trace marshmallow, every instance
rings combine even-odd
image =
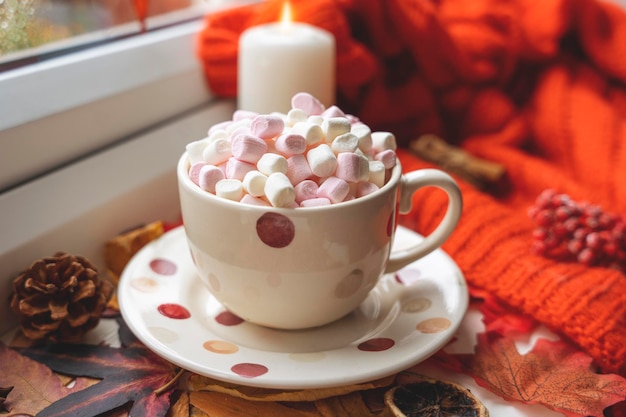
[[[258,170],[262,173],[268,176],[276,172],[280,172],[286,175],[288,168],[288,164],[287,159],[283,156],[278,154],[272,153],[265,153],[259,160],[256,165]]]
[[[246,174],[251,171],[256,169],[254,165],[240,160],[234,157],[230,157],[226,163],[225,170],[226,178],[232,179],[243,180]]]
[[[219,130],[228,130],[228,127],[232,125],[234,121],[225,121],[218,123],[210,127],[207,133],[207,136],[210,136],[214,131]]]
[[[318,197],[328,198],[332,203],[336,203],[340,202],[344,200],[348,194],[350,190],[350,185],[344,180],[333,176],[329,177],[320,185],[317,193]]]
[[[234,111],[232,119],[235,122],[245,119],[253,119],[256,115],[257,117],[258,113],[251,111],[239,109]]]
[[[300,203],[300,207],[315,207],[331,205],[331,201],[327,198],[314,198],[306,200],[305,200]]]
[[[368,180],[375,185],[380,188],[384,185],[385,181],[385,174],[386,170],[382,162],[378,161],[369,161],[369,175]]]
[[[243,182],[243,186],[245,191],[252,196],[256,197],[260,197],[265,195],[265,187],[267,179],[267,176],[260,172],[256,170],[251,170],[244,175]]]
[[[229,138],[229,134],[226,130],[222,129],[218,129],[210,133],[207,139],[209,143],[214,141],[218,139],[227,139]]]
[[[299,183],[294,187],[296,194],[295,200],[298,204],[305,200],[309,200],[317,197],[317,193],[319,188],[318,184],[314,181],[310,180],[304,180]]]
[[[308,117],[306,113],[302,110],[300,109],[291,109],[287,114],[287,123],[289,126],[293,126],[295,124],[299,122],[306,122]]]
[[[262,139],[271,139],[281,134],[285,126],[282,117],[274,115],[257,115],[251,120],[250,129],[252,135],[259,137]]]
[[[372,193],[380,189],[379,188],[379,187],[373,183],[369,182],[359,182],[357,185],[356,193],[356,197],[358,198]]]
[[[372,146],[376,151],[380,152],[386,150],[397,150],[396,138],[392,133],[388,132],[371,132],[372,142]]]
[[[322,142],[324,137],[324,133],[321,126],[313,123],[305,122],[300,122],[293,125],[292,132],[302,135],[305,138],[308,145],[314,145]]]
[[[313,174],[306,157],[301,154],[291,156],[287,159],[288,165],[288,169],[286,174],[292,184],[297,184],[304,180],[311,178]]]
[[[322,144],[314,148],[309,150],[306,156],[308,162],[312,172],[319,177],[327,177],[334,174],[337,164],[337,159],[331,148],[326,144]]]
[[[307,118],[306,122],[317,125],[321,126],[324,120],[324,117],[320,115],[312,115]]]
[[[220,138],[208,143],[208,144],[203,151],[202,156],[203,160],[208,164],[217,165],[227,161],[232,155],[231,150],[231,143],[228,139]]]
[[[255,136],[242,134],[244,135],[239,135],[233,138],[231,142],[231,151],[233,156],[241,161],[242,161],[254,164],[260,159],[262,155],[266,153],[268,146],[264,140]]]
[[[198,185],[204,190],[212,193],[216,193],[216,185],[219,181],[224,179],[225,175],[223,171],[219,168],[213,165],[204,165],[199,172],[199,180]]]
[[[246,204],[254,205],[259,206],[270,206],[272,205],[265,200],[261,198],[257,197],[255,197],[249,194],[245,194],[241,199],[240,202]]]
[[[331,106],[323,111],[322,115],[324,118],[345,117],[346,117],[345,113],[339,108],[335,105],[331,105]]]
[[[192,164],[189,170],[188,174],[191,180],[194,184],[199,185],[199,179],[200,171],[203,166],[207,165],[205,162],[201,161],[200,162],[196,162]]]
[[[372,134],[371,130],[367,125],[360,123],[356,123],[351,126],[351,132],[357,136],[359,140],[359,149],[366,153],[372,148]]]
[[[240,201],[243,196],[244,192],[242,182],[236,179],[222,179],[216,183],[215,188],[216,189],[215,194],[219,197],[235,201]]]
[[[291,100],[291,107],[303,110],[307,115],[321,115],[325,108],[323,104],[316,98],[308,93],[302,92],[294,95]]]
[[[334,117],[332,118],[324,119],[321,126],[325,134],[327,143],[332,143],[335,139],[337,137],[351,131],[351,127],[349,121],[344,117]]]
[[[287,176],[282,173],[272,173],[267,179],[264,190],[266,197],[273,207],[282,207],[286,208],[294,206],[296,194],[294,187]]]
[[[359,182],[366,175],[365,179],[369,177],[369,161],[366,160],[367,167],[365,175],[361,173],[365,165],[362,162],[362,158],[357,154],[350,152],[343,152],[337,155],[337,166],[335,176],[349,182],[354,183]]]
[[[377,153],[374,157],[374,161],[375,160],[382,162],[385,168],[386,169],[390,169],[394,167],[396,163],[396,154],[393,150],[389,149]]]
[[[279,136],[274,142],[274,146],[277,151],[286,156],[290,156],[304,153],[306,149],[307,145],[306,139],[301,135],[293,133],[286,133]]]
[[[233,132],[236,130],[240,128],[249,128],[251,123],[251,119],[249,119],[245,118],[237,121],[230,124],[225,127],[225,130],[232,136]]]
[[[345,152],[355,152],[358,148],[359,141],[357,136],[349,132],[348,133],[342,134],[336,137],[332,142],[331,147],[334,152],[338,154]]]
[[[204,139],[192,142],[191,142],[186,145],[186,150],[188,154],[189,161],[192,165],[203,160],[202,154],[204,150],[209,143],[207,139]]]

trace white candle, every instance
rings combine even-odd
[[[311,25],[284,20],[280,22],[252,27],[243,32],[239,41],[238,72],[238,108],[265,114],[275,111],[286,113],[291,107],[291,97],[298,92],[307,92],[316,97],[327,107],[335,103],[335,41],[333,35],[328,32]]]

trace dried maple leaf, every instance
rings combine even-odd
[[[11,393],[4,391],[4,406],[9,412],[35,415],[42,409],[71,392],[49,368],[20,354],[0,342],[0,361],[2,365],[0,373],[0,386],[13,388]]]
[[[480,333],[475,354],[471,355],[448,354],[441,351],[432,358],[442,365],[473,377],[479,384],[507,400],[535,404],[540,404],[569,417],[602,416],[605,408],[626,398],[626,379],[618,375],[604,375],[593,372],[591,367],[592,359],[583,352],[562,341],[553,342],[545,339],[539,339],[531,351],[524,355],[519,353],[512,339],[499,336],[493,333]]]
[[[22,354],[46,365],[54,371],[74,376],[85,376],[101,379],[98,383],[59,399],[41,411],[37,417],[61,416],[84,417],[95,416],[132,402],[129,417],[149,415],[156,417],[165,416],[170,406],[170,397],[175,387],[169,384],[180,374],[176,367],[153,353],[144,346],[135,342],[130,346],[119,348],[78,344],[54,344],[37,348],[29,348],[22,350]],[[131,340],[124,332],[125,326],[121,326],[120,335],[122,342]],[[155,392],[163,387],[167,387],[162,393]]]

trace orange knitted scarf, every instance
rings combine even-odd
[[[617,6],[597,0],[432,0],[291,0],[296,19],[325,28],[335,35],[337,43],[337,104],[377,130],[392,130],[403,144],[423,133],[434,133],[478,156],[505,165],[508,176],[508,193],[496,197],[479,191],[460,180],[466,206],[459,226],[444,247],[460,266],[471,286],[482,289],[572,340],[591,355],[604,371],[626,373],[626,277],[616,270],[559,262],[530,253],[532,224],[525,211],[546,187],[601,206],[607,211],[626,214],[626,14]],[[248,26],[277,20],[283,0],[270,1],[208,16],[198,49],[210,88],[220,96],[236,95],[237,36]],[[443,193],[427,190],[415,196],[415,210],[401,221],[406,225],[425,234],[432,229],[446,203]],[[405,151],[399,152],[405,171],[429,166]]]

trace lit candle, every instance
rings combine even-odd
[[[238,72],[238,108],[265,114],[275,111],[286,113],[291,107],[290,102],[293,95],[299,92],[307,92],[319,99],[327,107],[335,103],[335,39],[329,32],[310,25],[291,21],[289,6],[286,2],[280,22],[252,27],[243,32],[239,41]]]

